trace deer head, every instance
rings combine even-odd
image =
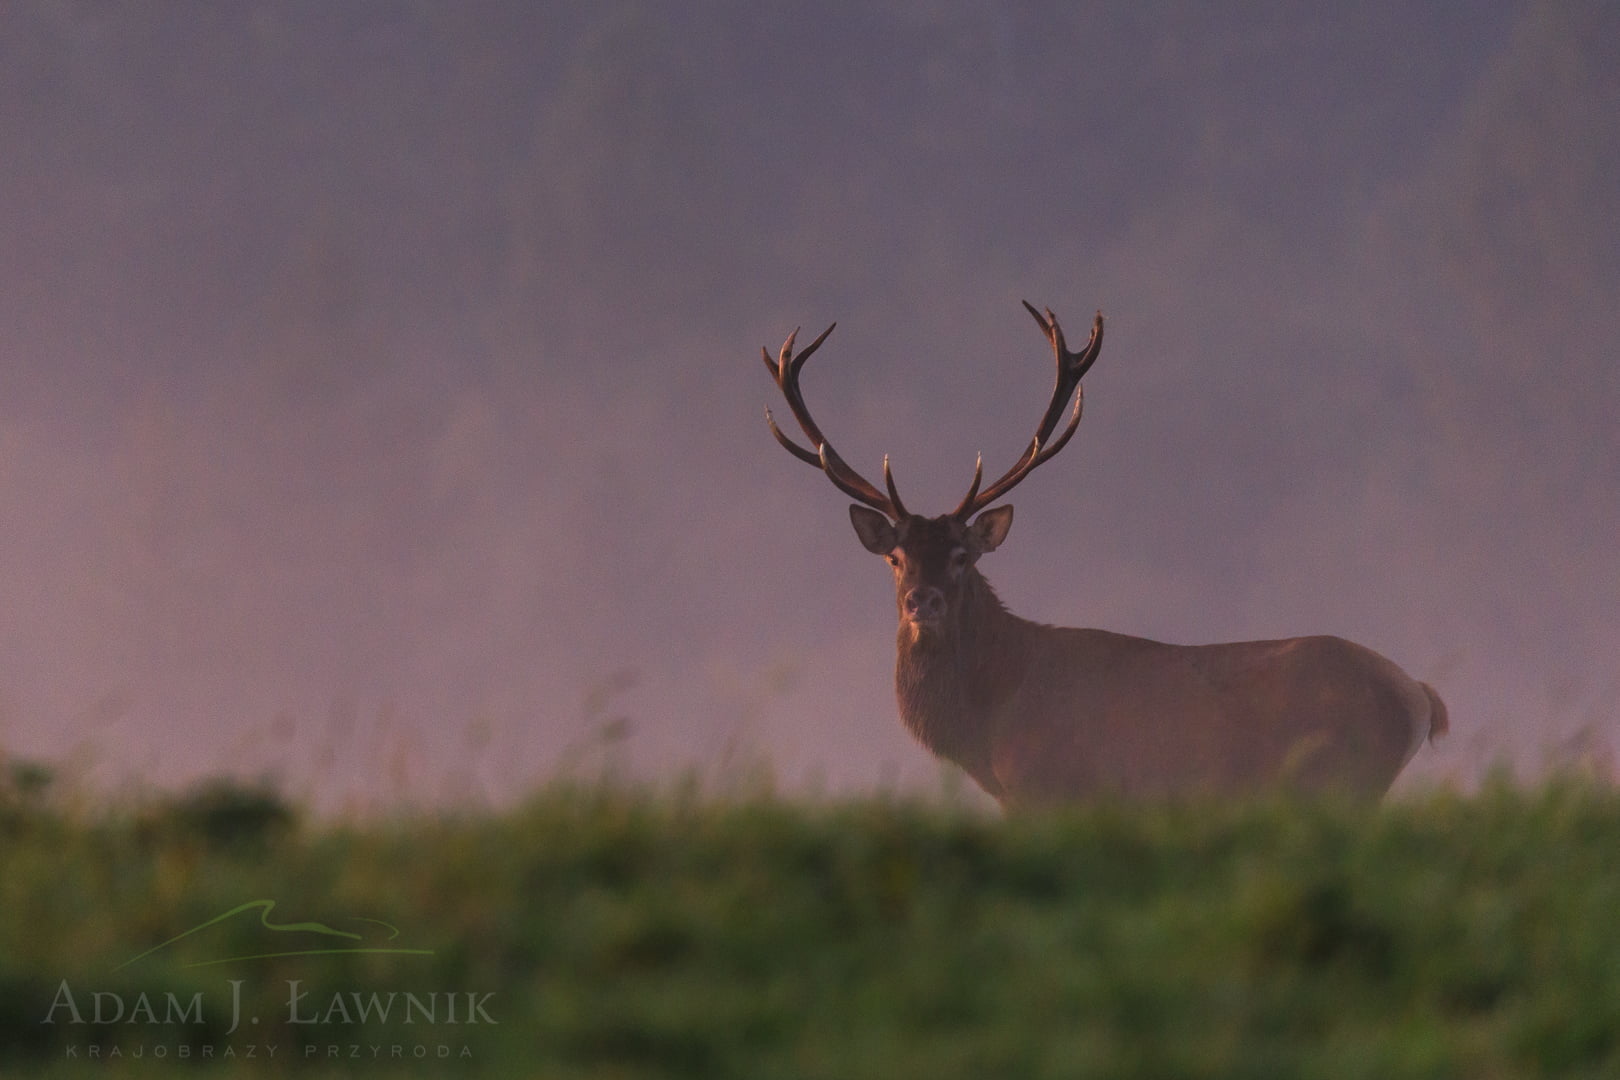
[[[933,519],[913,515],[894,523],[878,511],[854,504],[849,511],[857,534],[867,550],[885,557],[895,573],[899,619],[915,639],[935,634],[946,624],[947,616],[961,612],[964,596],[980,583],[975,565],[980,556],[995,549],[1004,539],[1011,524],[1013,508],[1009,505],[986,510],[970,523],[947,514]]]
[[[909,513],[900,497],[886,456],[883,463],[884,492],[854,471],[836,452],[809,413],[798,384],[802,366],[831,333],[835,323],[800,353],[793,353],[797,330],[789,336],[775,360],[762,348],[765,363],[815,452],[797,445],[780,430],[767,406],[766,417],[772,434],[793,456],[820,469],[837,488],[858,501],[850,507],[851,521],[864,548],[887,559],[895,574],[900,623],[919,639],[937,631],[961,610],[962,598],[983,582],[974,566],[979,558],[1001,544],[1010,529],[1014,508],[1008,505],[987,509],[1068,443],[1082,417],[1083,397],[1080,380],[1099,355],[1103,333],[1102,314],[1096,316],[1088,343],[1078,354],[1068,350],[1061,327],[1049,308],[1044,314],[1024,302],[1053,349],[1058,373],[1052,396],[1028,448],[1002,476],[984,488],[981,456],[967,494],[952,512],[934,518]],[[1071,393],[1074,397],[1072,416],[1062,433],[1052,439]]]

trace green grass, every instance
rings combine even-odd
[[[812,805],[555,787],[508,814],[345,823],[302,822],[274,803],[221,790],[208,799],[96,813],[0,805],[0,1075],[108,1076],[88,1047],[120,1048],[119,1075],[393,1073],[560,1078],[991,1077],[1491,1077],[1620,1075],[1620,797],[1605,787],[1570,782],[1525,792],[1499,783],[1474,796],[1433,795],[1378,808],[1291,802],[1110,807],[1008,820],[904,800]],[[250,900],[275,900],[272,922],[317,922],[432,955],[344,954],[207,963],[224,957],[330,945],[328,936],[264,929],[250,911],[119,968],[147,950]],[[96,991],[151,1008],[134,1023],[74,1024],[65,1005],[43,1024],[65,981],[82,1015]],[[438,1002],[435,1021],[359,1020],[350,994]],[[444,995],[454,993],[461,1021],[471,992],[494,1023],[448,1023]],[[166,1018],[168,995],[185,1004],[202,993],[201,1017]],[[230,979],[241,986],[243,1028],[230,1035]],[[289,981],[306,995],[289,1022]]]

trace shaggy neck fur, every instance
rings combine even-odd
[[[931,751],[961,766],[994,796],[1000,794],[991,770],[991,717],[998,704],[1019,684],[1028,655],[1022,643],[1028,623],[1008,612],[986,580],[975,568],[969,567],[947,616],[938,627],[923,632],[902,617],[898,633],[896,683],[900,714],[908,730]]]

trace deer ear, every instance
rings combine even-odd
[[[1010,504],[983,511],[969,527],[968,534],[980,555],[994,550],[1002,543],[1010,529],[1013,516],[1013,508]]]
[[[850,517],[855,530],[863,545],[867,550],[875,554],[886,555],[894,549],[897,543],[897,538],[894,527],[887,516],[876,510],[857,504],[852,504],[849,509]]]

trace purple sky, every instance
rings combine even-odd
[[[1444,693],[1455,735],[1403,780],[1472,776],[1496,757],[1534,768],[1614,736],[1620,705],[1620,13],[1609,3],[1286,5],[595,5],[239,4],[154,8],[21,0],[0,10],[0,596],[0,751],[57,760],[94,785],[269,773],[329,806],[510,795],[561,771],[698,772],[719,787],[769,770],[789,790],[938,789],[941,772],[894,716],[890,575],[853,537],[839,493],[770,440],[761,407],[776,400],[757,349],[840,323],[804,375],[810,404],[846,458],[871,476],[889,452],[908,505],[939,513],[959,499],[979,450],[997,474],[1026,444],[1050,386],[1050,355],[1018,299],[1053,307],[1078,338],[1098,307],[1110,323],[1076,441],[1016,492],[1017,528],[982,568],[1018,614],[1187,642],[1338,632],[1377,648]]]

